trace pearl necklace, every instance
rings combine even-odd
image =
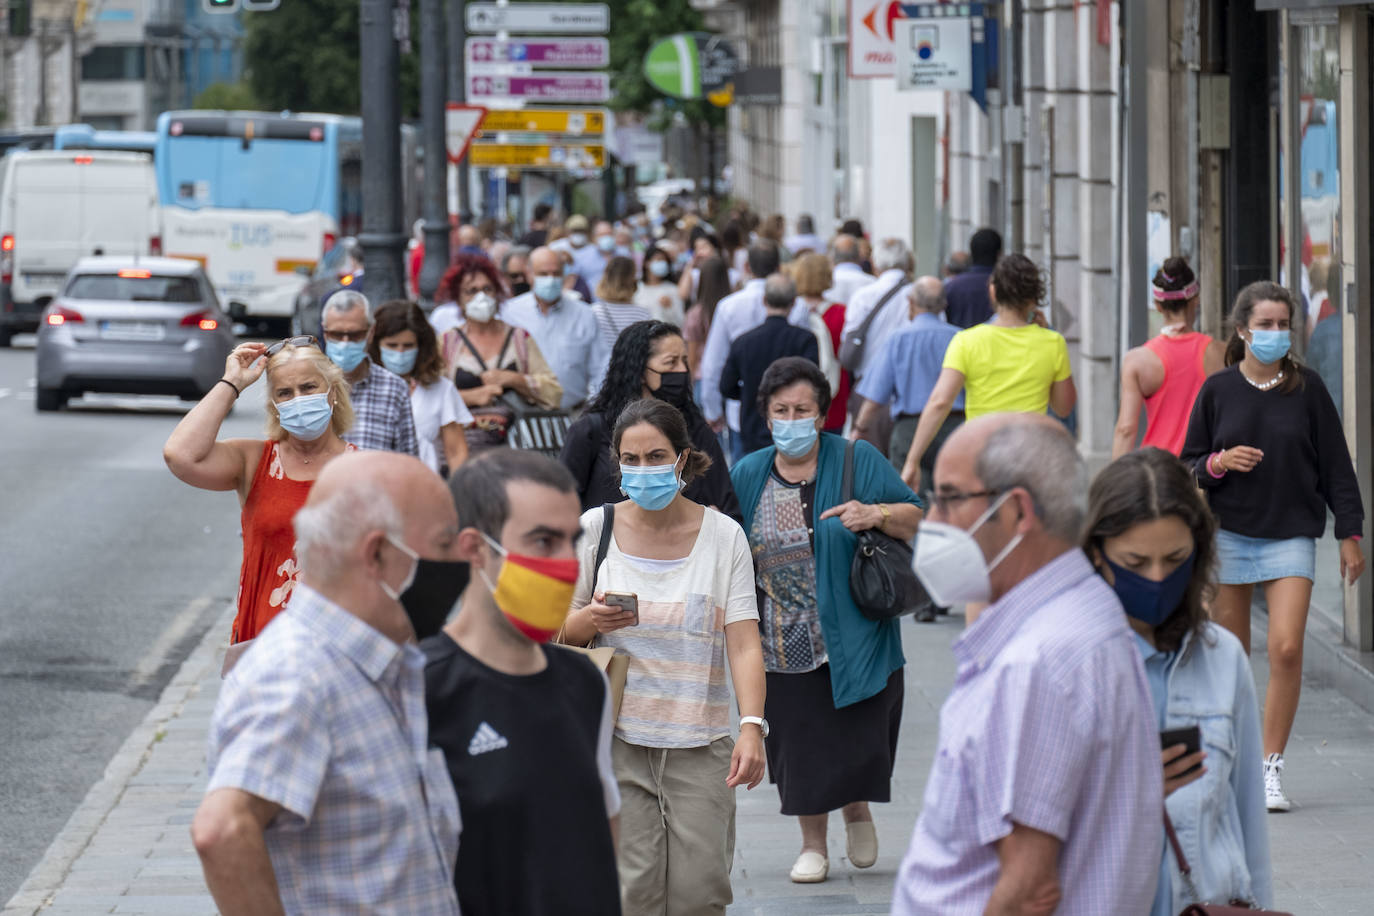
[[[1266,391],[1272,388],[1284,379],[1284,373],[1281,369],[1273,378],[1266,382],[1261,383],[1257,382],[1252,379],[1242,371],[1242,377],[1253,387],[1261,391]]]

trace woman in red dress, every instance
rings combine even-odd
[[[243,556],[231,644],[253,639],[286,604],[299,572],[292,521],[325,463],[352,447],[339,438],[352,424],[354,416],[347,385],[341,373],[309,337],[295,337],[272,346],[254,342],[241,344],[230,353],[223,378],[179,423],[164,446],[164,458],[173,475],[192,486],[213,491],[237,491],[242,509]],[[241,393],[265,373],[267,377],[267,439],[218,439],[219,429]]]

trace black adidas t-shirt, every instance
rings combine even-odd
[[[620,914],[619,884],[602,779],[597,757],[606,703],[606,681],[585,657],[555,646],[544,647],[549,666],[537,675],[507,675],[482,664],[442,632],[421,643],[427,657],[426,688],[430,743],[443,750],[459,801],[462,826],[455,880],[461,909],[465,916],[600,916]]]

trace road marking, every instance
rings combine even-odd
[[[214,599],[207,596],[195,598],[172,620],[170,624],[150,647],[134,668],[125,687],[126,693],[136,690],[150,683],[166,661],[166,656],[186,635]]]

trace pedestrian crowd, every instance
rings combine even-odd
[[[192,487],[238,492],[244,543],[236,619],[209,741],[209,785],[191,831],[221,913],[711,914],[732,903],[736,791],[769,781],[801,834],[791,882],[827,881],[829,814],[840,812],[849,863],[869,869],[880,857],[873,805],[890,802],[905,692],[901,618],[927,623],[957,607],[965,617],[923,804],[893,888],[893,913],[1177,914],[1195,903],[1274,906],[1266,812],[1289,810],[1282,758],[1297,710],[1317,540],[1333,512],[1343,580],[1361,576],[1363,504],[1336,408],[1321,379],[1289,349],[1298,301],[1277,283],[1251,283],[1237,297],[1224,343],[1195,330],[1200,283],[1184,258],[1168,258],[1151,283],[1163,330],[1124,357],[1113,461],[1090,482],[1073,434],[1076,393],[1067,343],[1054,326],[1040,267],[984,228],[934,276],[915,276],[914,252],[901,238],[869,239],[854,219],[826,240],[808,215],[793,226],[739,207],[712,224],[670,202],[653,218],[639,207],[614,224],[539,206],[519,239],[467,226],[433,302],[371,302],[355,289],[333,292],[322,306],[321,335],[237,346],[218,386],[180,421],[163,450],[170,471]],[[257,378],[266,378],[266,438],[219,439],[222,421]],[[1251,598],[1258,584],[1268,604],[1270,681],[1261,707],[1249,666]],[[859,579],[879,568],[886,577],[888,606],[875,610]]]

